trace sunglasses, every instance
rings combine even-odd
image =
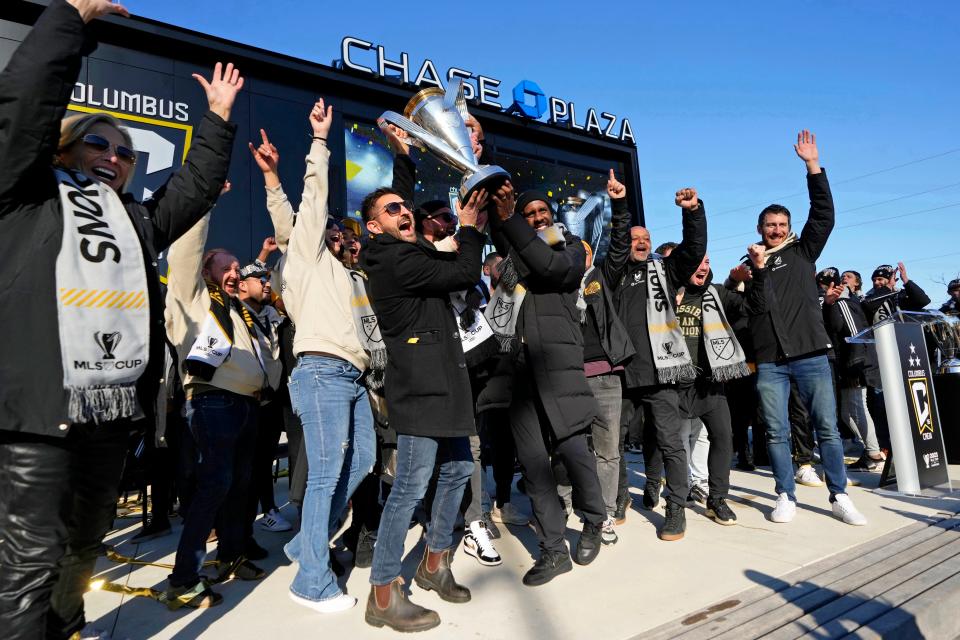
[[[454,221],[456,219],[450,211],[445,211],[443,212],[439,212],[425,216],[424,219],[427,220],[433,220],[437,218],[442,218],[444,221],[449,223]]]
[[[114,148],[117,158],[132,165],[136,163],[136,155],[133,150],[123,145],[114,145],[105,138],[96,134],[87,134],[82,138],[82,142],[88,147],[102,153]]]
[[[409,212],[413,211],[413,203],[405,200],[403,201],[399,201],[391,202],[385,205],[382,212],[385,212],[392,216],[399,216],[403,209],[405,209]]]

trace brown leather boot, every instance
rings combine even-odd
[[[406,596],[402,589],[403,581],[402,577],[398,577],[388,584],[380,586],[372,585],[366,608],[365,619],[368,624],[378,628],[386,625],[399,632],[415,632],[428,630],[440,625],[440,618],[436,612],[412,603]]]
[[[469,589],[457,583],[450,568],[450,548],[439,552],[432,552],[427,549],[414,577],[415,583],[424,590],[434,590],[443,600],[454,603],[464,603],[470,601],[471,595]]]

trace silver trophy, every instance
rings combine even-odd
[[[412,97],[407,104],[402,115],[392,111],[384,112],[378,122],[382,128],[391,123],[408,134],[407,143],[423,147],[445,163],[463,174],[459,191],[461,199],[464,203],[473,191],[483,187],[490,191],[504,181],[510,178],[510,174],[499,166],[478,164],[474,156],[469,131],[465,121],[469,117],[461,79],[458,79],[445,90],[435,87],[424,89]]]

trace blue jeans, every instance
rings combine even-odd
[[[196,466],[196,488],[185,516],[174,567],[169,579],[171,587],[191,585],[196,582],[206,554],[206,540],[212,528],[216,526],[218,539],[218,560],[229,562],[241,555],[245,543],[246,503],[253,463],[256,435],[257,404],[253,398],[225,391],[212,391],[195,396],[186,402],[186,417],[188,432],[183,438],[182,447],[186,447]]]
[[[847,481],[844,464],[842,445],[837,426],[837,411],[831,370],[827,357],[822,355],[775,363],[758,363],[757,387],[762,415],[767,427],[767,446],[778,493],[786,493],[791,500],[796,501],[794,472],[790,449],[791,428],[788,413],[791,379],[796,383],[802,403],[809,409],[810,425],[818,438],[821,460],[831,498],[838,493],[845,493]]]
[[[366,389],[360,380],[361,372],[347,361],[331,357],[302,355],[291,375],[288,387],[293,408],[302,423],[304,447],[308,468],[300,531],[284,548],[286,555],[300,566],[289,590],[302,597],[316,601],[329,599],[340,595],[341,591],[329,563],[329,540],[350,497],[363,478],[370,472],[375,461],[375,438],[372,415]]]
[[[399,435],[397,442],[397,464],[396,477],[382,514],[375,548],[370,580],[373,585],[387,585],[400,575],[404,545],[411,518],[418,502],[424,497],[436,462],[441,462],[430,522],[426,536],[427,548],[435,553],[453,546],[453,530],[464,490],[474,468],[474,463],[468,437],[439,438],[405,435]]]

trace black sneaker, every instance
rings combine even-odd
[[[602,545],[602,524],[596,525],[585,522],[579,539],[574,552],[574,561],[579,565],[588,565],[596,558]]]
[[[675,541],[683,538],[685,531],[685,508],[669,500],[666,504],[666,517],[665,522],[658,534],[659,539],[666,541]]]
[[[735,514],[730,508],[723,497],[709,497],[706,502],[707,508],[705,514],[719,524],[724,525],[735,525],[737,519]]]
[[[362,527],[360,531],[354,552],[354,566],[358,568],[368,568],[372,566],[373,555],[377,532],[368,531],[366,527]]]
[[[558,552],[546,550],[541,550],[541,553],[534,565],[523,577],[522,581],[525,586],[538,586],[548,582],[558,575],[568,572],[572,570],[572,563],[568,552]]]
[[[692,503],[705,504],[707,500],[707,493],[698,485],[694,484],[689,491],[687,498],[687,504]]]
[[[250,560],[261,560],[268,557],[269,553],[266,549],[259,545],[253,537],[249,537],[244,546],[244,550],[243,555]]]
[[[655,508],[659,504],[660,494],[660,483],[647,481],[644,487],[642,503],[644,509],[651,510]]]
[[[206,581],[202,579],[191,585],[170,587],[159,596],[158,600],[166,605],[169,610],[175,611],[183,607],[194,608],[207,608],[221,604],[223,600],[222,596],[211,589]]]
[[[849,471],[862,472],[875,472],[881,469],[884,461],[883,459],[873,459],[865,453],[856,461],[845,468]]]
[[[222,583],[232,578],[236,578],[245,581],[249,581],[260,580],[266,576],[266,572],[262,569],[241,555],[239,558],[229,562],[217,561],[215,565],[216,571],[216,575],[212,580],[213,583]]]

